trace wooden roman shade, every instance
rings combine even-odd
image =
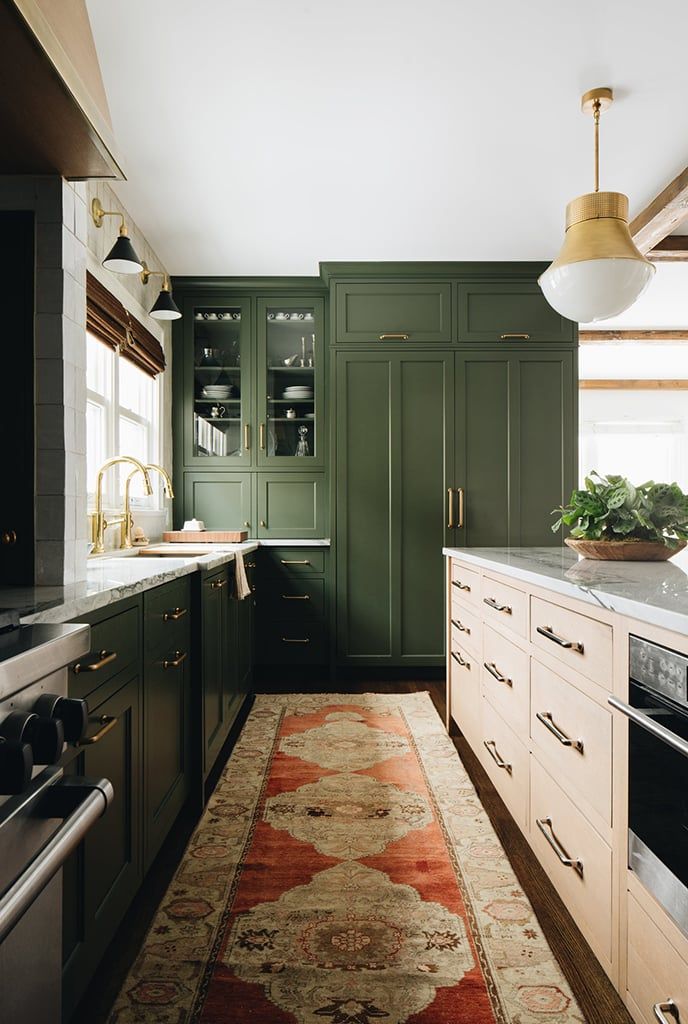
[[[113,295],[91,274],[87,272],[87,329],[105,343],[118,350],[122,356],[130,360],[152,377],[165,370],[165,357],[160,343],[138,320],[129,313],[118,299]]]

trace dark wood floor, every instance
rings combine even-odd
[[[522,887],[533,906],[543,931],[579,1003],[587,1024],[633,1024],[620,999],[482,768],[461,735],[457,733],[452,738]],[[176,869],[198,817],[190,811],[181,816],[148,875],[91,984],[71,1024],[105,1024],[111,1007],[144,938],[150,923]],[[335,690],[342,693],[406,693],[428,690],[443,721],[445,714],[444,682],[433,679],[422,681],[407,679],[387,680],[367,678],[337,680],[336,684],[323,680],[321,687],[308,686],[312,692]],[[295,692],[293,683],[271,685],[261,681],[258,689],[264,693]]]

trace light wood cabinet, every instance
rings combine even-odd
[[[486,625],[483,634],[483,653],[481,677],[483,695],[512,727],[518,736],[527,737],[529,730],[530,693],[529,676],[530,672],[529,655],[508,639]]]
[[[613,661],[612,646],[612,627],[608,624],[534,595],[531,599],[531,642],[545,653],[592,680],[605,689],[611,690]]]
[[[635,1020],[644,1024],[658,1024],[657,1009],[670,1024],[688,1019],[688,958],[688,941],[683,941],[683,957],[676,947],[664,934],[636,899],[629,892],[628,905],[628,957],[627,1002]],[[673,1012],[667,1007],[670,1002],[676,1007]]]
[[[521,591],[493,577],[483,576],[481,592],[484,620],[507,628],[523,638],[527,637],[527,596]]]
[[[482,700],[481,705],[481,745],[480,758],[488,774],[507,807],[523,832],[528,830],[529,781],[529,758],[528,749],[487,700]]]

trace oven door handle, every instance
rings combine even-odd
[[[95,822],[105,813],[113,798],[112,784],[107,780],[94,781],[82,779],[69,779],[70,787],[64,787],[71,797],[84,792],[85,796],[67,816],[51,840],[41,848],[22,874],[0,898],[0,943],[5,939],[31,905],[61,868],[71,853],[79,844]],[[47,800],[64,798],[66,793],[48,793]],[[60,790],[64,786],[57,785],[53,789]]]
[[[688,758],[688,742],[657,722],[648,715],[613,696],[608,698],[609,705],[622,713],[633,722],[682,755]]]

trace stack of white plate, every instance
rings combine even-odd
[[[231,386],[227,385],[206,385],[202,390],[203,397],[210,399],[215,399],[220,400],[229,398],[232,392]]]
[[[301,400],[311,400],[314,396],[314,391],[312,387],[301,385],[296,385],[285,388],[283,395],[283,399],[292,400],[296,401]]]

